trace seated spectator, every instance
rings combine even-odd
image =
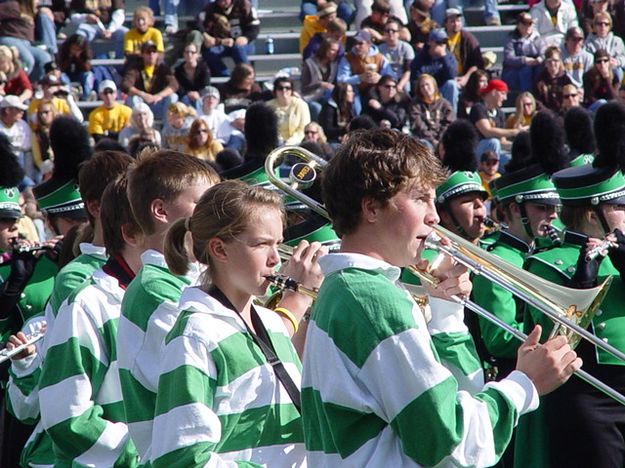
[[[574,107],[578,107],[581,105],[582,97],[582,91],[573,84],[569,84],[564,86],[562,92],[562,100],[560,108],[560,116],[564,116],[568,110]]]
[[[501,160],[502,155],[502,151],[509,151],[511,145],[509,139],[514,138],[521,130],[528,130],[525,128],[505,129],[505,117],[501,107],[506,99],[508,90],[506,83],[501,80],[494,79],[489,81],[487,87],[482,90],[482,101],[473,105],[469,117],[470,121],[474,124],[479,133],[480,139],[475,151],[476,155],[480,155],[487,151],[494,151]]]
[[[201,91],[201,97],[202,107],[199,114],[201,118],[207,122],[210,131],[212,135],[216,135],[219,129],[227,117],[224,111],[224,106],[220,102],[220,94],[218,89],[212,86],[208,86]]]
[[[354,21],[354,24],[357,30],[359,30],[364,20],[372,14],[372,9],[374,0],[354,0],[354,4],[356,8],[356,13]],[[406,9],[402,0],[387,0],[390,6],[389,17],[393,16],[398,18],[404,25],[408,20],[406,12]]]
[[[52,161],[54,157],[50,144],[49,133],[52,122],[56,116],[56,110],[51,99],[42,99],[38,106],[36,124],[32,132],[32,152],[34,165],[40,172],[43,163],[48,160]]]
[[[214,138],[206,122],[201,119],[196,119],[192,123],[188,133],[185,150],[185,152],[203,160],[214,162],[217,154],[224,149],[222,144]]]
[[[479,173],[482,186],[488,194],[488,198],[492,199],[492,193],[490,187],[490,182],[502,176],[498,171],[499,167],[499,157],[494,151],[487,151],[480,155]]]
[[[99,0],[95,1],[89,0],[73,0],[71,4],[72,13],[70,18],[72,24],[78,26],[76,34],[84,37],[89,43],[96,39],[103,39],[111,41],[114,45],[116,58],[123,58],[124,54],[124,37],[128,29],[124,25],[125,17],[124,0]]]
[[[404,93],[399,92],[397,82],[392,76],[386,75],[381,78],[376,87],[371,90],[365,98],[363,104],[363,113],[371,116],[379,127],[382,121],[387,121],[390,128],[402,130],[408,119],[408,110],[410,103],[410,98]]]
[[[363,94],[377,83],[382,75],[391,74],[392,70],[387,60],[371,44],[371,36],[367,31],[362,31],[353,37],[353,47],[341,60],[338,67],[337,81],[351,84],[359,94]]]
[[[260,22],[254,9],[248,0],[217,0],[208,4],[198,17],[198,27],[203,39],[203,46],[202,54],[208,65],[213,76],[230,76],[230,71],[221,59],[226,56],[231,57],[235,64],[249,63],[248,54],[253,53],[253,42],[258,36],[260,29]]]
[[[564,41],[566,31],[573,26],[579,26],[577,18],[577,13],[572,2],[560,0],[542,0],[531,8],[530,13],[535,21],[535,28],[544,41],[546,46],[555,46],[560,47]]]
[[[389,63],[393,73],[393,77],[397,82],[398,92],[404,91],[409,92],[410,80],[410,65],[415,56],[414,51],[409,43],[399,39],[399,35],[402,25],[397,19],[390,19],[386,24],[384,30],[384,41],[379,46],[379,50]]]
[[[319,123],[323,128],[326,135],[330,143],[340,143],[343,137],[347,132],[348,125],[354,116],[354,100],[355,94],[352,86],[348,83],[337,83],[333,90],[331,99],[323,105],[322,109],[319,116]]]
[[[104,102],[90,113],[88,131],[97,143],[101,138],[106,137],[117,140],[122,129],[129,125],[132,113],[132,109],[123,104],[116,101],[117,95],[117,88],[114,82],[110,80],[105,80],[99,84],[99,97]]]
[[[70,91],[68,86],[63,84],[55,75],[45,75],[40,83],[42,98],[51,100],[56,110],[56,115],[70,115],[80,122],[84,120],[83,114],[76,103],[74,98]],[[37,111],[41,98],[32,98],[29,104],[27,116],[32,129],[36,123]]]
[[[46,0],[37,0],[34,6],[35,16],[34,14],[35,26],[35,41],[43,46],[48,53],[53,57],[58,53],[57,32],[55,26],[55,19],[54,14],[49,4],[46,4]],[[33,0],[25,0],[29,2]]]
[[[92,97],[98,97],[93,95],[95,76],[91,69],[92,52],[88,40],[83,36],[75,34],[66,39],[60,47],[58,61],[61,72],[72,82],[78,82],[81,86],[81,100],[87,100]]]
[[[432,149],[437,147],[442,135],[451,122],[455,121],[455,114],[449,102],[441,96],[434,78],[427,74],[422,74],[417,81],[417,88],[415,91],[415,98],[412,103],[410,109],[411,131],[412,135],[428,145]]]
[[[567,74],[575,86],[582,87],[583,83],[583,74],[593,66],[593,55],[583,48],[584,35],[580,27],[575,26],[567,29],[564,46],[561,48],[563,65]]]
[[[606,0],[582,0],[580,12],[580,25],[586,36],[593,32],[593,20],[596,14],[600,12],[608,12],[614,21],[613,32],[619,37],[623,38],[625,34],[625,11],[623,2],[618,0],[614,1]]]
[[[170,68],[159,60],[160,56],[157,45],[149,41],[142,44],[141,49],[141,58],[126,70],[121,85],[122,91],[128,95],[127,104],[133,109],[138,102],[144,102],[150,107],[156,118],[163,119],[167,108],[172,103],[177,101],[177,94],[178,84]]]
[[[306,59],[303,65],[301,79],[301,86],[302,96],[309,106],[312,120],[316,120],[323,104],[330,98],[336,80],[338,65],[337,56],[339,49],[339,42],[331,38],[325,38],[317,52],[313,57]]]
[[[594,32],[587,37],[585,43],[585,48],[592,54],[601,49],[607,51],[610,55],[611,66],[620,81],[622,81],[623,75],[623,68],[625,65],[625,45],[622,39],[614,34],[611,30],[612,26],[612,19],[608,12],[601,12],[596,14],[593,20]]]
[[[439,26],[436,22],[431,19],[429,8],[430,2],[427,0],[415,0],[410,5],[409,11],[410,17],[407,27],[411,36],[410,42],[414,49],[415,53],[420,53],[428,39],[428,35],[433,29],[437,29]]]
[[[259,85],[255,83],[255,70],[251,65],[242,63],[235,66],[233,70],[230,78],[221,88],[221,99],[224,105],[224,110],[227,115],[235,110],[242,109],[246,109],[251,103],[262,99],[262,91]]]
[[[455,81],[457,69],[457,63],[455,58],[447,49],[447,32],[443,29],[437,29],[432,31],[428,37],[428,41],[421,53],[416,56],[411,65],[411,88],[414,96],[416,89],[416,82],[421,74],[427,74],[433,76],[442,95],[452,105],[452,109],[457,109],[459,93],[458,87]]]
[[[135,9],[133,20],[133,26],[125,33],[123,50],[126,57],[131,59],[136,59],[140,60],[142,56],[144,42],[153,44],[158,53],[164,53],[164,45],[162,35],[160,31],[154,27],[154,15],[151,9],[145,6],[140,6]]]
[[[466,86],[463,89],[459,97],[459,101],[457,111],[458,118],[468,118],[472,107],[475,103],[481,101],[481,90],[487,87],[489,79],[489,76],[487,72],[483,70],[478,70],[472,74],[468,81]]]
[[[162,148],[183,152],[185,150],[187,142],[187,136],[192,123],[195,119],[196,115],[194,109],[180,102],[169,104],[167,111],[167,118],[161,133],[162,141]]]
[[[310,114],[308,106],[304,100],[294,94],[294,88],[292,80],[286,77],[278,77],[273,84],[273,90],[274,98],[266,103],[275,111],[277,116],[279,139],[281,144],[288,145],[293,145],[299,143],[304,137],[304,128],[310,121]]]
[[[314,35],[318,34],[326,33],[329,23],[334,21],[337,17],[337,5],[331,1],[326,3],[322,3],[317,6],[317,11],[315,15],[308,15],[304,17],[299,39],[299,50],[302,54]]]
[[[534,29],[534,20],[528,12],[523,12],[518,15],[517,19],[516,28],[511,32],[508,40],[504,48],[504,59],[503,64],[502,79],[507,83],[509,87],[515,90],[528,91],[532,90],[539,69],[542,62],[543,42],[539,35]]]
[[[121,130],[118,140],[124,147],[128,148],[131,138],[139,135],[146,130],[153,129],[154,120],[154,116],[149,106],[144,103],[138,103],[132,110],[130,121],[129,125]],[[161,142],[161,137],[160,132],[154,130],[154,138],[156,143],[160,148]]]
[[[323,0],[302,0],[299,17],[301,21],[305,21],[306,16],[313,16],[317,14],[319,9],[331,2]],[[339,19],[344,22],[346,26],[352,23],[355,15],[355,10],[350,1],[343,0],[339,0],[333,3],[338,6],[336,12]]]
[[[547,48],[545,55],[545,66],[542,72],[538,75],[534,90],[534,94],[537,100],[541,102],[541,104],[555,112],[559,112],[563,85],[571,84],[571,80],[566,73],[561,58],[560,49],[554,46]]]
[[[245,147],[246,139],[245,131],[246,115],[247,109],[238,109],[228,114],[226,119],[218,131],[216,138],[223,144],[225,148],[235,150],[241,153]]]
[[[463,21],[462,12],[458,9],[454,8],[450,8],[446,10],[444,26],[448,37],[447,44],[449,52],[453,55],[456,60],[457,67],[456,82],[459,89],[462,89],[466,84],[472,73],[479,69],[485,68],[481,50],[479,43],[473,34],[463,28]]]
[[[6,81],[4,87],[4,95],[14,95],[18,97],[21,102],[27,102],[33,95],[33,87],[28,76],[24,71],[23,67],[19,59],[19,54],[18,49],[0,45],[0,72],[4,73]]]
[[[347,27],[345,22],[339,18],[337,18],[328,24],[326,33],[317,33],[311,38],[303,53],[303,60],[305,61],[315,55],[324,39],[328,38],[337,41],[339,45],[339,49],[337,55],[337,60],[340,61],[343,57],[345,53],[344,44],[346,40],[346,35]]]
[[[0,44],[16,48],[19,52],[19,57],[23,63],[25,70],[32,81],[38,81],[44,74],[44,65],[52,59],[51,55],[42,49],[34,45],[35,37],[35,16],[36,18],[35,6],[36,2],[30,2],[24,1],[20,2],[11,0],[0,3]],[[56,49],[51,52],[55,53]]]
[[[317,122],[313,121],[306,125],[304,132],[304,138],[302,141],[301,145],[308,143],[313,143],[318,145],[320,150],[319,153],[314,153],[327,160],[331,159],[334,155],[334,149],[328,143],[327,138],[323,129]]]
[[[359,27],[359,31],[367,31],[371,36],[373,44],[381,44],[384,40],[384,32],[386,25],[391,19],[399,24],[398,39],[400,40],[410,42],[410,31],[404,26],[402,20],[390,14],[391,10],[391,6],[389,0],[374,0],[371,9],[371,14],[362,21]]]
[[[583,78],[584,88],[584,104],[593,114],[602,105],[618,96],[619,82],[618,78],[612,67],[611,58],[610,53],[600,48],[594,55],[594,65],[589,71],[585,73]]]
[[[529,127],[533,118],[537,112],[536,102],[534,96],[529,92],[522,92],[517,96],[515,104],[515,112],[509,116],[506,122],[506,128],[512,128],[521,129]]]
[[[31,151],[32,145],[32,137],[30,128],[23,118],[26,107],[17,96],[9,95],[4,98],[0,103],[0,134],[6,135],[10,140],[14,153],[27,176],[34,180],[35,174]]]
[[[202,106],[200,94],[200,91],[210,84],[210,72],[206,64],[199,53],[199,48],[195,43],[191,42],[185,46],[183,54],[184,61],[174,68],[174,75],[179,85],[178,92],[179,99],[185,104],[193,107],[199,112]]]

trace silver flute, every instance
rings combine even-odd
[[[5,348],[0,351],[0,365],[13,357],[17,355],[29,346],[34,344],[40,340],[45,336],[45,329],[43,327],[31,334],[26,336],[27,342],[11,349]]]
[[[589,250],[586,254],[585,258],[586,262],[590,262],[596,258],[600,255],[604,255],[612,248],[618,247],[618,243],[607,239],[604,239],[601,243]]]

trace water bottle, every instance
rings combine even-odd
[[[267,38],[266,41],[266,53],[270,55],[273,55],[274,53],[274,42],[272,38]]]

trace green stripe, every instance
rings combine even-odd
[[[176,467],[185,468],[190,467],[203,466],[207,464],[211,457],[211,452],[214,448],[214,444],[206,442],[201,442],[189,447],[180,448],[166,454],[154,461],[153,468],[172,468]],[[262,468],[261,466],[250,462],[246,462],[236,461],[237,466],[243,468]]]
[[[55,453],[60,459],[73,459],[85,452],[94,445],[95,442],[105,430],[106,426],[103,416],[103,411],[102,407],[98,405],[94,405],[78,417],[70,418],[46,429],[54,443]]]
[[[502,393],[492,388],[489,388],[475,395],[475,398],[485,402],[488,408],[489,418],[493,427],[495,451],[499,458],[511,440],[517,418],[517,412],[515,407],[511,402],[506,399]]]
[[[72,337],[66,342],[49,348],[43,368],[40,385],[41,389],[54,385],[70,377],[86,374],[91,382],[94,388],[98,388],[106,373],[107,367],[94,357],[90,349],[80,345],[78,338]]]
[[[432,335],[432,341],[438,353],[440,360],[445,361],[452,364],[461,370],[464,375],[470,375],[480,369],[481,365],[477,357],[477,353],[473,339],[470,334],[461,332],[455,333],[441,333]]]
[[[360,412],[354,409],[323,401],[319,391],[306,386],[301,393],[303,429],[304,430],[306,447],[308,451],[322,451],[327,454],[333,454],[340,453],[341,457],[346,458],[356,451],[368,441],[377,437],[389,425],[374,414]]]
[[[103,325],[98,329],[98,333],[102,338],[104,342],[104,346],[108,356],[109,363],[117,361],[117,348],[116,344],[118,325],[118,316],[105,321]]]
[[[55,317],[63,301],[81,284],[88,278],[99,268],[104,265],[105,261],[103,258],[87,254],[82,254],[68,264],[58,273],[50,299],[50,304]]]
[[[167,373],[161,374],[159,381],[159,396],[154,414],[155,417],[166,413],[175,408],[189,404],[196,403],[200,403],[210,408],[213,404],[213,397],[215,393],[216,386],[216,382],[196,367],[189,365],[183,365]]]
[[[313,310],[313,319],[317,327],[326,332],[354,364],[361,368],[374,349],[385,339],[410,329],[419,328],[413,317],[413,304],[406,294],[398,294],[397,286],[381,273],[371,270],[367,271],[349,268],[330,275],[325,279]],[[365,298],[359,296],[362,291],[370,291]],[[335,301],[337,297],[341,298],[340,304]],[[384,313],[384,321],[378,317]]]
[[[297,354],[290,338],[283,333],[268,331],[268,333],[270,340],[274,347],[276,353],[280,358],[283,363],[291,363],[295,364],[301,374],[302,367],[301,362]]]
[[[125,405],[125,414],[126,422],[130,423],[153,420],[154,415],[154,409],[156,405],[156,394],[145,388],[132,374],[129,370],[120,368],[119,371],[121,388],[123,393],[124,401],[133,403]]]
[[[220,341],[217,348],[212,351],[211,355],[219,372],[217,378],[217,386],[224,386],[229,384],[248,372],[261,366],[266,363],[266,359],[259,347],[254,342],[250,335],[238,332]],[[241,349],[245,349],[248,351],[241,354]]]
[[[303,439],[302,426],[300,416],[295,407],[291,403],[280,405],[273,405],[251,409],[247,409],[241,413],[236,414],[220,415],[219,418],[222,424],[222,434],[221,441],[218,445],[217,452],[225,452],[240,451],[250,448],[287,444],[302,443]]]
[[[172,328],[166,336],[164,341],[166,346],[174,339],[178,337],[183,336],[188,322],[195,312],[193,311],[185,310],[180,312]]]
[[[125,418],[125,414],[124,410],[123,401],[118,401],[110,403],[101,405],[103,409],[105,419],[109,421],[116,422],[126,422]]]

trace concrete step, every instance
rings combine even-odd
[[[487,47],[503,47],[507,41],[508,35],[515,27],[511,25],[505,26],[470,26],[465,28],[474,34],[479,42],[482,48]]]
[[[506,25],[515,24],[516,16],[523,11],[529,11],[529,8],[527,4],[498,4],[498,9],[501,19],[502,24]],[[484,18],[484,6],[472,6],[464,9],[465,18],[468,25],[475,26],[481,26],[485,25]]]

